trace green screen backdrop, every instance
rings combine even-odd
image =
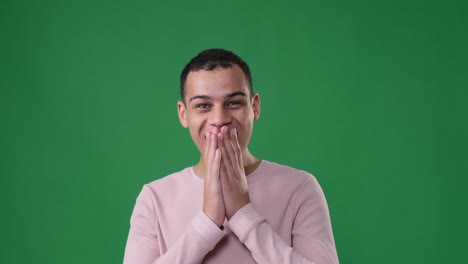
[[[198,153],[188,133],[179,123],[175,105],[179,97],[179,73],[190,58],[205,48],[221,47],[235,51],[250,64],[255,88],[262,98],[262,115],[256,123],[250,149],[258,157],[312,172],[322,185],[329,204],[340,263],[425,263],[461,263],[466,261],[467,184],[468,6],[465,1],[375,1],[367,0],[345,1],[92,1],[6,1],[0,3],[0,112],[1,263],[121,263],[135,199],[144,184],[197,163]]]

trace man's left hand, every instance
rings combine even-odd
[[[218,136],[218,146],[221,151],[220,175],[225,208],[226,218],[229,220],[237,211],[249,203],[250,203],[247,181],[242,160],[242,152],[238,141],[236,129],[231,129],[229,132],[227,127],[223,126]]]

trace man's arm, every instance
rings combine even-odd
[[[229,226],[239,239],[251,252],[255,260],[261,264],[277,263],[292,264],[304,263],[325,264],[337,264],[338,260],[334,244],[328,209],[324,195],[318,183],[312,177],[303,184],[300,189],[305,188],[304,190],[298,190],[298,194],[295,196],[299,205],[293,226],[292,235],[292,247],[285,243],[280,237],[250,203],[246,178],[243,168],[241,151],[235,130],[228,131],[226,127],[222,127],[218,143],[222,153],[221,176],[223,194]]]
[[[299,209],[294,221],[292,233],[292,246],[287,245],[283,240],[272,228],[261,214],[254,208],[252,204],[248,204],[238,211],[229,221],[228,226],[239,239],[251,252],[258,264],[275,263],[293,264],[291,263],[338,264],[338,259],[334,242],[329,216],[328,208],[322,190],[314,178],[310,178],[301,187],[298,191],[299,195],[297,197],[299,205]]]
[[[155,211],[152,194],[148,187],[144,187],[137,200],[131,219],[131,227],[127,243],[124,261],[125,264],[144,264],[169,263],[174,264],[181,263],[185,264],[196,263],[200,263],[208,252],[211,251],[226,233],[219,228],[223,224],[225,217],[225,210],[222,196],[219,172],[221,153],[217,148],[216,129],[215,133],[206,132],[206,140],[205,149],[203,154],[204,166],[206,170],[204,184],[204,199],[203,210],[192,220],[191,224],[181,238],[165,252],[161,247],[166,245],[159,245],[156,229],[158,221]]]
[[[226,233],[218,228],[202,211],[196,216],[178,241],[165,252],[164,245],[160,245],[156,229],[158,225],[153,203],[151,190],[145,185],[137,200],[131,219],[131,226],[125,251],[124,264],[163,264],[167,263],[176,264],[191,264],[200,263],[208,252],[210,252]]]

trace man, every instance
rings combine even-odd
[[[232,52],[220,49],[210,49],[200,53],[187,64],[181,75],[181,100],[177,104],[179,118],[182,126],[189,129],[191,136],[201,155],[199,162],[195,165],[144,186],[137,200],[131,219],[131,225],[124,260],[126,264],[175,263],[189,264],[194,263],[307,263],[326,264],[338,262],[327,205],[322,191],[315,178],[309,173],[271,162],[259,160],[249,152],[248,145],[252,134],[253,124],[260,116],[260,96],[253,92],[250,70],[247,64]]]

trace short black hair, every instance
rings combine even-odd
[[[246,62],[233,52],[223,49],[215,48],[201,51],[198,55],[191,59],[188,64],[184,68],[180,77],[180,93],[182,101],[185,102],[185,87],[186,81],[188,74],[192,71],[196,71],[200,70],[211,71],[220,68],[226,69],[235,65],[239,66],[243,73],[247,81],[249,87],[250,95],[251,97],[253,94],[252,80],[249,67]]]

